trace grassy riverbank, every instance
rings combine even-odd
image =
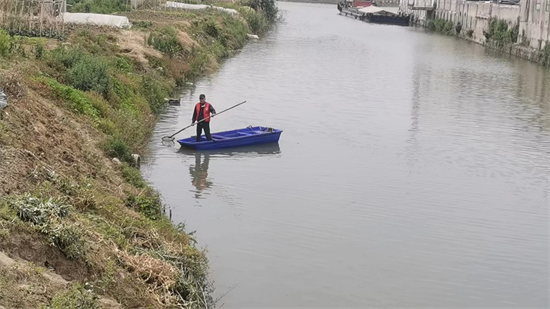
[[[174,226],[164,215],[160,195],[144,182],[131,156],[145,148],[158,116],[165,108],[165,100],[175,86],[190,81],[218,68],[220,61],[239,51],[247,42],[247,33],[262,33],[274,19],[263,11],[244,6],[231,5],[241,12],[240,18],[216,10],[198,11],[134,11],[125,13],[135,25],[131,30],[91,27],[73,27],[62,40],[18,36],[0,29],[0,88],[8,94],[9,106],[1,112],[0,129],[0,248],[7,256],[0,255],[0,307],[17,308],[211,308],[214,302],[211,296],[212,285],[208,277],[208,262],[205,254],[182,226]]]

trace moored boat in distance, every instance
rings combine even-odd
[[[344,0],[338,3],[337,7],[340,13],[363,21],[372,23],[392,25],[409,26],[410,16],[405,14],[400,13],[398,7],[378,7],[375,3],[368,1],[348,0]]]
[[[267,127],[255,126],[257,127],[248,126],[250,127],[239,129],[214,133],[211,134],[212,140],[209,142],[203,134],[199,142],[196,141],[196,136],[178,140],[178,142],[181,146],[198,150],[208,150],[229,148],[253,145],[271,143],[277,143],[283,130]]]

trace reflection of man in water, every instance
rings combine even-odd
[[[209,158],[209,154],[205,154],[204,161],[201,165],[201,153],[197,152],[195,155],[195,166],[191,165],[189,169],[192,179],[192,183],[199,192],[211,187],[212,183],[213,182],[207,181],[208,172]]]

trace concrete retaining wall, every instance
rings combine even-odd
[[[533,48],[541,50],[550,43],[550,0],[521,0],[520,27],[520,40]]]
[[[459,21],[462,25],[461,36],[469,40],[494,48],[534,61],[540,62],[543,48],[550,43],[550,0],[521,0],[520,5],[507,5],[475,1],[457,0],[400,0],[400,11],[412,15],[411,21],[416,25],[427,26],[429,19],[442,19],[453,22],[456,26]],[[499,48],[487,42],[484,33],[488,28],[489,18],[495,18],[506,21],[510,27],[519,25],[519,32],[518,44],[504,48]],[[471,32],[471,37],[465,34]]]

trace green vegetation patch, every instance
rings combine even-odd
[[[446,35],[454,35],[455,33],[455,28],[452,22],[451,21],[447,21],[444,19],[433,19],[428,22],[428,29],[432,31]]]
[[[550,66],[550,43],[547,43],[544,49],[543,48],[542,57],[542,64],[546,66]]]
[[[484,35],[488,41],[496,42],[497,47],[504,48],[505,46],[517,43],[519,32],[519,24],[514,24],[511,28],[505,20],[494,18],[489,19],[488,28],[486,31],[484,29]]]
[[[47,236],[50,240],[52,244],[59,248],[65,255],[69,259],[74,260],[84,258],[86,253],[85,244],[80,233],[75,226],[64,221],[68,216],[73,207],[65,203],[64,199],[43,199],[26,194],[21,196],[13,198],[7,200],[10,207],[16,211],[20,221],[32,223],[36,230]]]
[[[93,100],[89,95],[82,91],[74,88],[74,87],[63,84],[52,78],[42,77],[38,79],[47,85],[48,85],[53,92],[56,97],[67,103],[70,109],[77,111],[79,113],[90,116],[94,119],[98,119],[101,115],[101,105],[97,100]]]
[[[99,13],[104,14],[109,14],[119,12],[129,11],[131,9],[130,2],[126,0],[68,0],[68,4],[71,5],[71,12]]]
[[[101,309],[99,301],[99,297],[90,290],[85,289],[83,285],[77,283],[70,286],[69,289],[62,291],[58,293],[53,297],[49,306],[42,306],[41,309]]]

